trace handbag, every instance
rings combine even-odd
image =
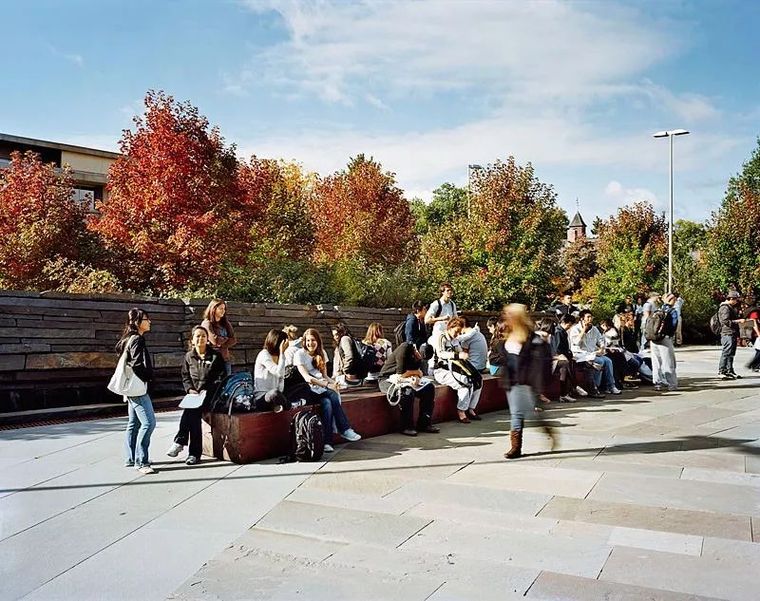
[[[115,370],[107,386],[108,390],[124,397],[137,397],[147,394],[147,384],[134,374],[133,370],[127,363],[127,358],[129,341],[128,340],[120,357]]]

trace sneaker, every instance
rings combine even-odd
[[[426,433],[435,434],[440,433],[440,428],[434,425],[430,425],[419,429],[420,430],[417,431]]]
[[[724,373],[722,374],[721,375],[721,379],[725,381],[730,380],[734,380],[737,378],[732,374],[728,373]]]
[[[124,466],[125,467],[129,468],[134,467],[134,462],[130,461],[125,461]]]
[[[572,403],[577,402],[575,398],[569,395],[564,395],[559,398],[559,402],[564,403]]]
[[[273,406],[273,412],[275,413],[279,413],[283,411],[283,405],[279,404],[277,404]]]
[[[184,445],[181,445],[177,443],[173,443],[169,449],[168,449],[166,454],[171,457],[177,457],[182,450],[184,449]]]
[[[655,384],[653,389],[655,390],[653,391],[659,392],[662,390],[662,386],[659,384]]]
[[[588,396],[588,392],[587,392],[582,388],[580,386],[576,386],[576,392],[580,397],[584,397]]]
[[[324,447],[324,452],[326,453],[330,453],[334,452],[334,448],[329,444],[325,444]]]
[[[354,431],[353,429],[349,428],[349,429],[342,433],[343,438],[351,442],[355,442],[356,441],[361,440],[361,436]]]
[[[742,376],[734,372],[730,372],[728,375],[732,376],[735,379],[742,379]]]
[[[407,436],[414,437],[418,434],[416,430],[412,429],[406,429],[402,431],[402,434]]]
[[[612,388],[607,391],[607,393],[614,395],[618,395],[622,394],[622,391],[616,387],[613,386]]]
[[[200,459],[198,457],[190,455],[187,459],[185,463],[188,465],[196,465],[200,463]]]
[[[156,474],[157,472],[156,470],[149,465],[143,465],[145,466],[138,467],[137,470],[138,471],[142,474],[147,475],[152,474]]]

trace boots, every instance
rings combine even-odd
[[[511,447],[509,451],[503,455],[508,459],[512,459],[521,457],[522,441],[522,437],[523,433],[522,429],[514,429],[510,431],[510,439]]]

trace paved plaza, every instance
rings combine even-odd
[[[552,406],[545,416],[560,432],[557,450],[549,453],[549,440],[535,427],[526,433],[524,450],[532,455],[510,463],[503,459],[509,425],[505,411],[488,415],[478,424],[443,423],[441,434],[410,438],[392,434],[342,447],[324,463],[279,465],[276,461],[240,466],[208,460],[195,468],[163,455],[177,425],[179,412],[159,414],[152,450],[157,476],[143,476],[121,466],[120,452],[124,417],[0,432],[0,599],[351,600],[369,599],[486,601],[516,598],[590,601],[720,599],[755,601],[760,598],[760,379],[757,375],[730,383],[716,379],[717,347],[694,347],[677,352],[682,391],[662,394],[645,387],[605,401]],[[751,351],[739,348],[737,366],[746,362]]]

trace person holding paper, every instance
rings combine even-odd
[[[199,464],[202,451],[202,414],[205,403],[211,400],[226,372],[224,359],[222,355],[208,344],[209,337],[208,332],[203,326],[194,326],[191,336],[191,348],[185,356],[181,370],[183,386],[188,395],[183,400],[184,408],[177,434],[172,445],[167,452],[168,457],[176,457],[189,444],[188,456],[186,462],[187,466]]]

